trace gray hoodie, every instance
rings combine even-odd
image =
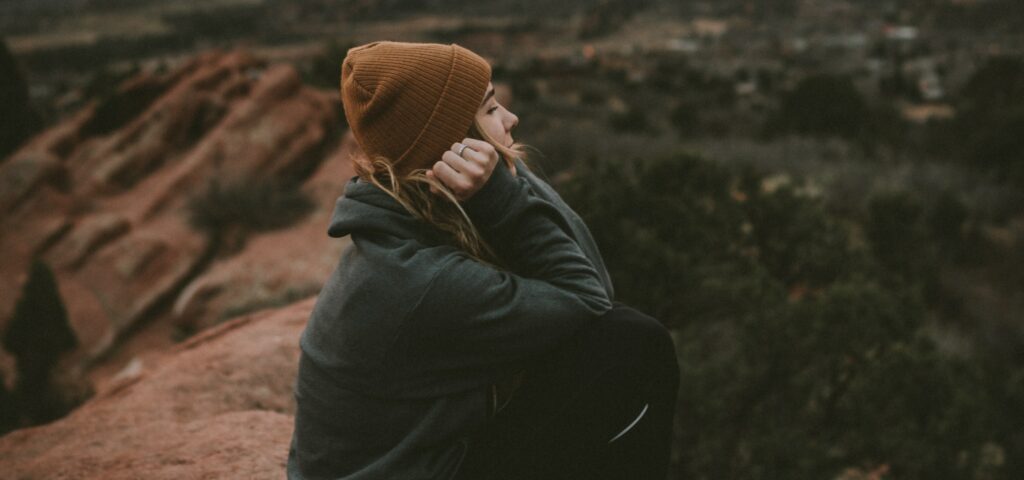
[[[294,431],[288,454],[287,474],[289,479],[449,479],[455,475],[467,447],[467,437],[492,417],[490,385],[523,368],[530,359],[550,349],[611,307],[614,291],[599,251],[585,224],[549,185],[536,176],[517,158],[515,177],[500,164],[482,189],[461,204],[480,232],[510,268],[506,272],[478,262],[444,241],[437,230],[412,217],[401,205],[377,187],[353,176],[337,203],[327,234],[333,237],[352,236],[352,245],[345,249],[336,268],[324,285],[300,340],[301,353],[294,393],[297,404]]]

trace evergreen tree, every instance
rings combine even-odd
[[[17,358],[17,380],[14,393],[21,411],[33,424],[44,423],[60,417],[67,412],[51,384],[51,371],[62,353],[76,347],[78,342],[69,324],[66,310],[60,297],[56,281],[51,269],[41,260],[35,259],[32,265],[29,278],[16,305],[14,314],[3,336],[3,347]]]
[[[12,430],[18,426],[18,408],[10,392],[8,392],[3,375],[0,375],[0,436],[4,435],[8,431]]]
[[[11,53],[4,38],[0,38],[0,93],[0,111],[4,112],[0,119],[0,159],[15,151],[23,142],[36,133],[43,127],[42,117],[32,105],[28,91],[28,85],[22,72],[15,58]]]

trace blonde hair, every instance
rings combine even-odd
[[[402,175],[397,174],[391,159],[378,155],[363,162],[353,161],[355,171],[360,178],[375,185],[397,201],[414,217],[439,229],[452,244],[480,262],[499,268],[507,269],[500,258],[482,237],[470,218],[462,208],[454,194],[444,183],[435,177],[425,175],[429,168],[416,168]],[[485,133],[475,118],[469,132],[469,137],[486,141],[495,147],[500,157],[500,163],[495,168],[513,168],[516,157],[526,162],[525,144],[516,142],[507,148]],[[441,192],[441,197],[431,192],[430,186]]]

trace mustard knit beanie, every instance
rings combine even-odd
[[[399,175],[417,168],[430,168],[452,144],[466,137],[490,80],[491,68],[487,61],[469,50],[456,44],[411,43],[387,41],[377,41],[349,49],[341,67],[341,95],[346,119],[358,143],[368,156],[382,155],[391,160]]]

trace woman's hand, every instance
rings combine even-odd
[[[495,148],[487,142],[466,137],[460,142],[454,143],[451,148],[442,155],[442,159],[434,164],[431,170],[426,173],[428,177],[437,178],[447,186],[453,193],[457,200],[462,201],[469,199],[486,183],[500,158]],[[431,187],[432,193],[439,193],[436,188]],[[460,157],[459,151],[463,152]]]

